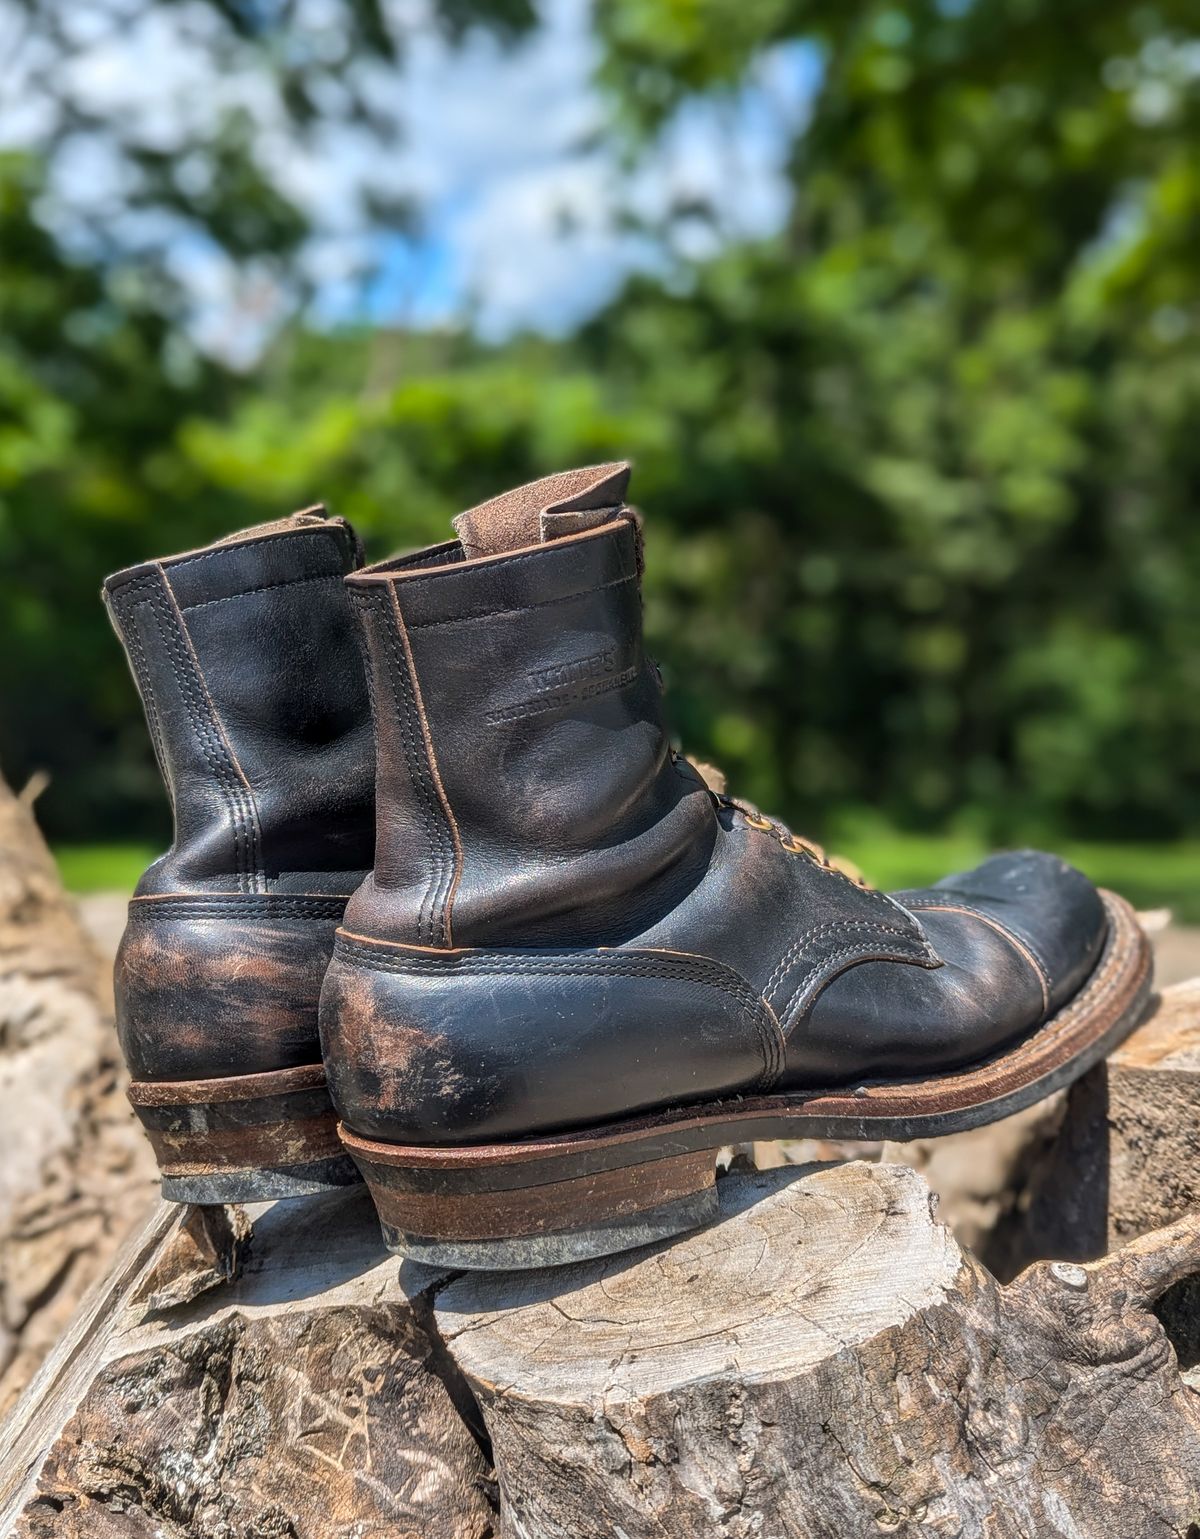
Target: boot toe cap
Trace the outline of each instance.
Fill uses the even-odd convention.
[[[847,1080],[946,1072],[988,1057],[1039,1026],[1077,992],[1097,964],[1107,930],[1106,912],[1097,890],[1080,872],[1054,856],[1026,851],[994,855],[969,872],[947,877],[932,887],[895,894],[897,901],[917,916],[943,965],[932,969],[884,961],[863,962],[834,978],[790,1034],[787,1074],[791,1079]]]
[[[1107,934],[1107,916],[1098,890],[1086,876],[1061,858],[1038,851],[1026,850],[996,854],[969,871],[943,878],[931,888],[897,895],[899,901],[920,915],[938,903],[949,904],[1001,927],[1041,972],[1046,986],[1046,1014],[1054,1012],[1078,991],[1096,964]]]

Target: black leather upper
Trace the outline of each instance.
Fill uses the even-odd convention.
[[[603,502],[624,480],[605,467],[571,476],[568,496],[553,478],[463,516],[474,556],[455,543],[350,576],[372,684],[378,755],[378,832],[374,873],[351,899],[322,1000],[322,1036],[335,1101],[348,1125],[363,1134],[416,1142],[516,1136],[705,1096],[947,1069],[986,1056],[1043,1020],[1084,981],[1104,941],[1104,910],[1089,882],[1049,856],[1003,856],[929,891],[895,898],[865,889],[804,850],[779,826],[714,794],[669,747],[657,672],[642,649],[639,528],[626,507]]]
[[[373,750],[363,669],[342,578],[358,564],[357,543],[345,522],[304,513],[201,550],[145,563],[108,578],[102,593],[138,685],[175,817],[172,848],[144,874],[138,894],[203,891],[347,893],[370,867],[373,847]]]
[[[175,840],[138,883],[115,966],[117,1028],[129,1067],[137,1079],[202,1079],[258,1073],[319,1062],[316,1005],[343,903],[372,863],[374,754],[362,661],[343,577],[359,563],[356,540],[346,523],[309,512],[247,531],[208,548],[142,564],[107,579],[103,595],[137,683],[174,814]]]
[[[1054,1013],[1080,988],[1099,958],[1108,925],[1099,894],[1082,874],[1054,856],[1026,851],[993,856],[973,871],[945,878],[932,888],[897,893],[898,901],[918,918],[943,965],[932,975],[870,962],[842,974],[822,991],[789,1043],[788,1073],[799,1082],[913,1075],[957,1068],[984,1057]]]

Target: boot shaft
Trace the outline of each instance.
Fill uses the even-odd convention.
[[[611,944],[641,928],[703,869],[711,839],[711,803],[694,776],[678,767],[670,750],[657,671],[643,650],[637,524],[621,501],[626,467],[603,467],[541,482],[458,520],[463,543],[355,573],[347,583],[361,622],[376,721],[378,831],[374,874],[348,908],[346,926],[424,946]],[[502,543],[525,537],[534,544],[507,552]]]
[[[138,894],[199,891],[347,893],[370,865],[373,841],[373,754],[363,669],[343,578],[360,563],[355,538],[345,522],[306,512],[195,551],[142,564],[109,577],[102,594],[133,671],[173,810],[176,835],[171,848],[141,879]]]
[[[931,963],[920,928],[887,897],[861,889],[773,822],[710,791],[693,768],[671,751],[657,670],[643,650],[639,528],[611,466],[526,487],[456,520],[461,542],[355,573],[348,580],[363,630],[378,742],[376,870],[350,900],[322,991],[321,1032],[332,1097],[345,1126],[371,1140],[432,1144],[512,1139],[702,1095],[749,1094],[768,1090],[783,1070],[783,1016],[802,1011],[829,977],[857,958]]]

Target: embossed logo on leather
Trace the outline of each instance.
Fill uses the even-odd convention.
[[[527,672],[526,676],[535,693],[522,700],[489,711],[486,718],[490,724],[502,724],[545,712],[567,708],[589,699],[628,686],[637,678],[637,665],[618,670],[619,658],[616,649],[610,648]]]

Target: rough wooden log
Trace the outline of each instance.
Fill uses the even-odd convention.
[[[673,1246],[553,1274],[462,1276],[437,1296],[436,1323],[480,1402],[494,1450],[501,1500],[501,1534],[517,1539],[664,1539],[695,1534],[833,1539],[870,1535],[1157,1539],[1185,1535],[1200,1512],[1200,1402],[1181,1382],[1173,1352],[1149,1305],[1167,1285],[1200,1268],[1200,1215],[1091,1268],[1044,1263],[1003,1289],[934,1220],[925,1183],[909,1169],[856,1163],[813,1171],[777,1170],[722,1182],[724,1221]]]
[[[1145,1020],[1113,1057],[1083,1078],[1070,1092],[1061,1128],[1032,1185],[1027,1213],[1021,1216],[1015,1239],[1023,1261],[1048,1256],[1087,1261],[1200,1207],[1200,978],[1168,988],[1152,1001]]]
[[[1200,1272],[1200,1213],[1090,1266],[1043,1262],[1003,1288],[935,1220],[930,1190],[911,1168],[857,1163],[732,1174],[721,1181],[722,1222],[675,1243],[554,1272],[444,1276],[385,1257],[370,1204],[360,1190],[239,1213],[159,1209],[0,1433],[0,1533],[20,1539],[463,1539],[670,1539],[704,1533],[727,1539],[848,1539],[881,1534],[916,1539],[1185,1539],[1200,1516],[1200,1398],[1186,1386],[1153,1302],[1169,1286]]]
[[[160,1207],[65,1352],[51,1361],[19,1405],[0,1445],[0,1533],[19,1539],[416,1539],[482,1539],[494,1529],[489,1466],[471,1422],[477,1413],[428,1322],[439,1274],[401,1266],[385,1254],[367,1195],[360,1190],[254,1210],[251,1233],[242,1214]]]
[[[29,797],[16,798],[0,780],[0,1126],[4,1129],[0,1181],[0,1415],[11,1404],[65,1326],[87,1286],[108,1265],[132,1214],[150,1199],[154,1172],[152,1158],[124,1099],[120,1065],[110,1019],[106,971],[80,925],[33,817]]]

